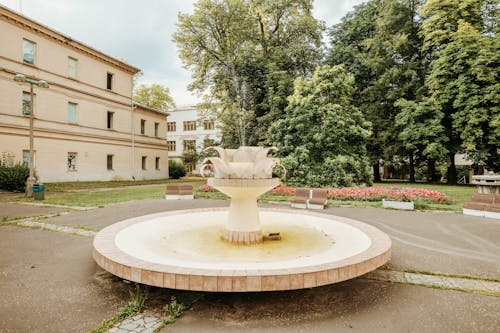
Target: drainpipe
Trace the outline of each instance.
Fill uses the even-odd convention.
[[[132,77],[131,92],[131,175],[133,180],[135,180],[135,143],[134,124],[134,111],[136,107],[133,101],[133,90],[134,88],[133,79]]]

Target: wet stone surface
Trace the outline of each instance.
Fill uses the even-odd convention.
[[[150,316],[140,315],[135,315],[134,317],[128,318],[121,322],[117,324],[107,332],[110,333],[151,333],[161,326],[161,322],[160,318]]]

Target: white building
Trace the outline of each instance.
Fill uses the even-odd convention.
[[[167,143],[170,158],[179,159],[185,164],[187,173],[199,174],[201,165],[189,159],[189,154],[195,151],[199,152],[206,147],[211,146],[220,142],[222,136],[216,118],[215,112],[200,112],[196,105],[190,105],[176,108],[170,111],[167,121]]]

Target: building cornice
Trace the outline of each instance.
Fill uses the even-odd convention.
[[[26,17],[16,12],[11,10],[4,6],[0,5],[0,19],[1,19],[47,39],[53,41],[70,48],[119,69],[124,71],[133,75],[139,72],[141,70],[136,67],[129,65],[124,62],[107,55],[87,45],[44,25]]]

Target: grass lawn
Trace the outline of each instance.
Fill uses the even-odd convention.
[[[101,206],[113,203],[137,200],[165,198],[165,183],[170,182],[174,183],[183,182],[192,184],[194,188],[195,199],[229,199],[219,191],[201,191],[197,188],[206,183],[206,179],[195,177],[184,177],[186,178],[174,180],[173,179],[165,180],[100,182],[47,183],[46,199],[42,203],[61,205],[78,206]],[[377,187],[406,187],[423,188],[441,191],[449,196],[450,200],[443,204],[435,204],[417,200],[415,204],[416,209],[429,210],[440,210],[461,211],[463,203],[470,201],[472,194],[477,191],[475,186],[460,185],[452,186],[444,184],[431,184],[421,183],[411,184],[407,182],[384,182],[373,185]],[[382,207],[381,201],[351,201],[329,200],[329,205],[336,207],[340,206],[357,207]],[[290,200],[291,196],[267,193],[261,197],[261,201],[278,201],[285,202]],[[14,198],[10,197],[8,201],[34,201],[30,198],[26,198],[21,194]],[[144,187],[126,188],[134,185],[152,185]],[[113,187],[122,187],[117,190]]]

